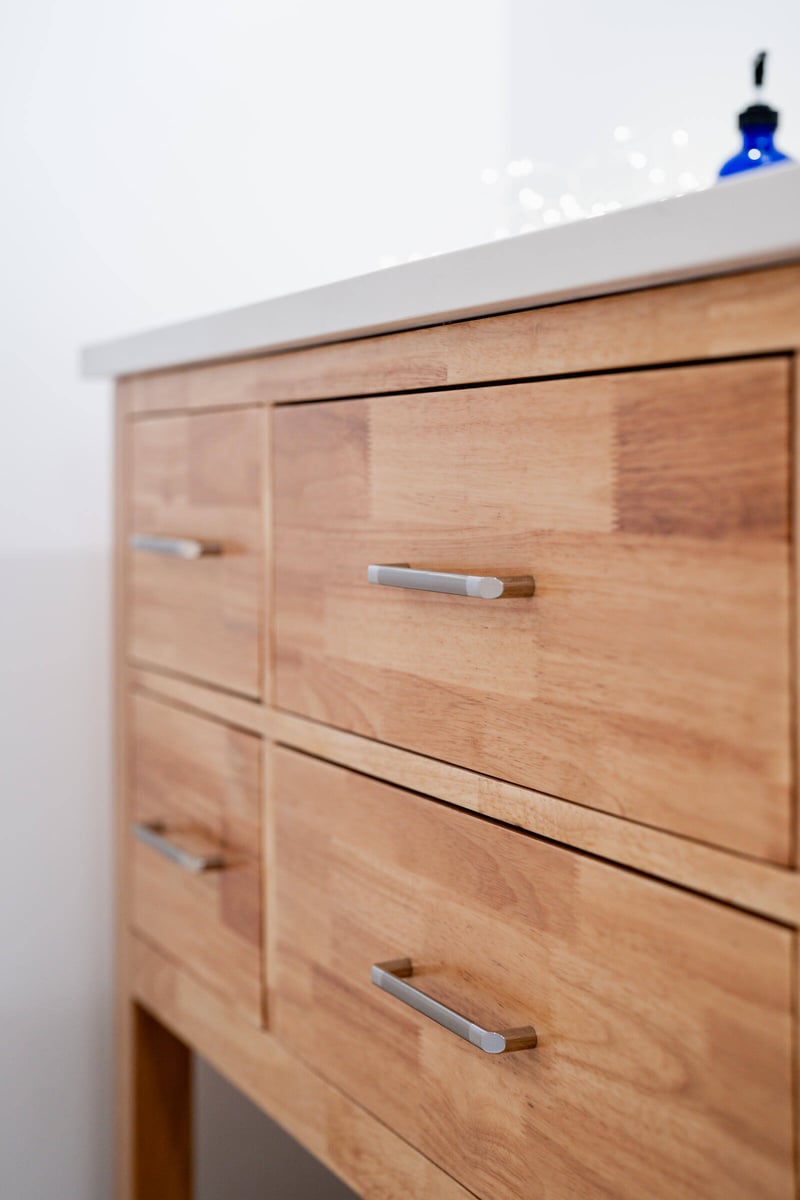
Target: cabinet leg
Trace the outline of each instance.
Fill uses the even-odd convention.
[[[192,1119],[192,1057],[190,1049],[143,1008],[131,1002],[130,1011],[127,1102],[121,1097],[119,1153],[119,1195],[126,1200],[192,1200],[193,1188]]]

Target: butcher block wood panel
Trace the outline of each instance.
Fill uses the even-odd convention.
[[[265,709],[265,726],[272,740],[409,789],[420,792],[623,865],[795,927],[800,925],[800,877],[797,872],[768,862],[739,855],[509,783],[492,778],[287,713]]]
[[[131,376],[121,381],[120,387],[124,390],[129,416],[203,409],[241,408],[262,403],[266,396],[264,385],[264,358],[249,358],[240,361],[217,363],[202,367],[187,367]]]
[[[163,837],[189,853],[222,855],[223,867],[193,874],[129,834],[132,859],[131,925],[221,993],[254,1023],[262,1021],[261,740],[253,735],[176,708],[139,693],[132,698],[130,754],[132,821],[163,826]]]
[[[269,353],[259,357],[132,376],[122,382],[133,413],[327,398],[604,370],[786,350],[800,345],[800,267],[794,265],[579,301],[290,351]]]
[[[244,1023],[220,998],[141,941],[132,938],[133,990],[138,1000],[164,1024],[197,1050],[239,1089],[366,1200],[471,1200],[470,1194],[453,1179],[286,1050],[275,1038]]]
[[[481,1198],[499,1200],[544,1196],[551,1200],[786,1200],[794,1196],[792,1072],[793,945],[789,930],[311,758],[278,747],[272,754],[271,797],[275,861],[274,1031],[289,1047]],[[370,984],[370,965],[403,957],[414,963],[413,985],[488,1029],[535,1026],[538,1046],[501,1055],[487,1054]]]
[[[133,659],[201,680],[237,693],[259,696],[262,689],[263,559],[262,480],[266,417],[260,409],[190,414],[139,420],[129,424],[132,489],[128,517],[128,533],[165,538],[194,539],[219,551],[191,559],[131,549],[128,553],[129,606],[128,653]]]
[[[274,700],[279,708],[642,823],[781,864],[791,861],[789,359],[766,359],[475,389],[282,407],[274,410]],[[368,585],[367,566],[376,563],[404,563],[433,570],[534,576],[534,597],[487,601]]]
[[[183,678],[134,666],[128,666],[126,672],[129,685],[140,691],[172,702],[177,706],[192,709],[235,727],[263,735],[268,728],[267,710],[257,700],[238,696]]]
[[[765,861],[742,856],[520,786],[489,777],[263,705],[156,672],[129,667],[127,677],[137,690],[254,732],[286,745],[476,812],[694,890],[790,925],[800,925],[800,876],[796,872]]]

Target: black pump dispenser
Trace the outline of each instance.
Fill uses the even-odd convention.
[[[768,104],[756,102],[740,112],[738,119],[739,129],[743,130],[758,127],[774,130],[778,127],[779,113]],[[757,97],[764,83],[767,54],[767,51],[761,51],[755,57],[753,70],[754,84]]]

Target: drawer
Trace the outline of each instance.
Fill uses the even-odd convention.
[[[275,748],[270,773],[275,857],[274,1030],[300,1057],[484,1200],[754,1200],[787,1200],[794,1196],[792,1113],[792,933],[780,926],[289,750]],[[384,966],[383,984],[417,989],[458,1014],[490,1034],[534,1027],[537,1046],[500,1053],[479,1048],[371,982],[372,966],[411,962],[410,978]]]
[[[134,544],[128,559],[129,599],[128,652],[133,659],[183,674],[243,694],[258,696],[261,691],[262,542],[262,498],[263,412],[254,409],[133,420],[130,424],[131,494],[129,508],[129,531]]]
[[[771,359],[289,407],[275,411],[275,699],[282,708],[427,755],[683,835],[785,864],[791,855],[789,623],[789,368],[785,359]],[[368,565],[403,564],[430,571],[534,578],[534,595],[483,599],[368,584]]]
[[[224,996],[254,1022],[260,1023],[262,1014],[261,741],[257,737],[138,694],[131,697],[131,917],[134,928]]]

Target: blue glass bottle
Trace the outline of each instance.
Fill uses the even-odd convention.
[[[738,124],[742,135],[742,146],[739,152],[724,163],[719,172],[720,179],[736,174],[781,162],[792,161],[774,145],[774,135],[779,119],[778,111],[758,100],[739,114]],[[763,86],[766,52],[762,52],[755,58],[754,79],[756,90]]]

